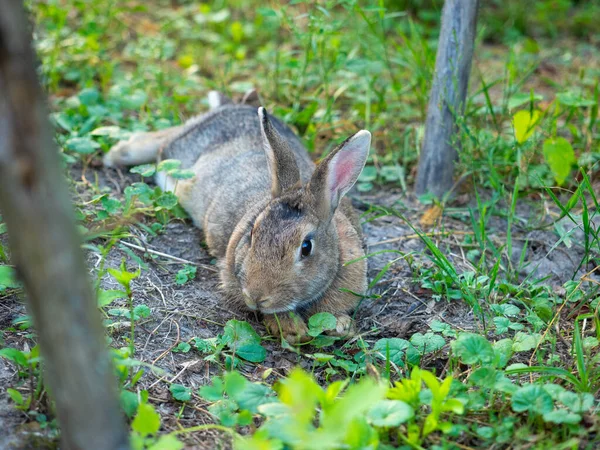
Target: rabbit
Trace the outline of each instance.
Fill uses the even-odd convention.
[[[358,131],[333,150],[315,167],[301,141],[291,129],[259,107],[260,99],[255,92],[248,93],[241,104],[235,104],[222,94],[212,91],[208,96],[210,111],[179,126],[160,131],[133,135],[128,141],[119,142],[103,157],[104,166],[133,165],[169,159],[181,160],[183,168],[193,170],[194,178],[176,181],[159,172],[155,180],[162,189],[174,192],[196,226],[203,230],[210,253],[217,258],[222,289],[232,306],[243,307],[262,313],[267,330],[273,335],[279,334],[291,344],[309,340],[306,319],[317,312],[329,312],[338,319],[333,335],[353,335],[354,327],[350,314],[367,290],[367,268],[359,219],[346,195],[357,180],[366,162],[372,135],[366,130]]]

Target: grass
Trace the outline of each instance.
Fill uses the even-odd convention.
[[[593,2],[541,1],[530,7],[523,2],[490,2],[483,5],[466,113],[459,121],[459,159],[455,194],[447,199],[421,198],[418,204],[411,195],[432,74],[439,23],[440,1],[370,2],[341,1],[299,2],[282,6],[251,2],[139,2],[61,0],[29,3],[43,80],[49,95],[56,136],[72,188],[78,221],[86,238],[85,248],[98,262],[94,273],[99,303],[114,350],[123,408],[130,420],[135,448],[179,448],[178,438],[191,442],[251,449],[309,448],[316,438],[324,448],[592,448],[598,445],[600,380],[598,294],[599,239],[597,163],[600,157],[600,132],[598,128],[600,9]],[[375,271],[366,303],[377,305],[399,302],[397,278],[407,279],[406,292],[420,302],[433,302],[433,312],[419,324],[418,332],[395,333],[381,325],[389,308],[350,342],[332,340],[322,332],[335,327],[335,319],[327,314],[314,316],[309,324],[314,341],[296,349],[257,333],[250,322],[227,317],[213,323],[203,315],[204,334],[180,336],[180,321],[170,319],[178,340],[150,358],[140,334],[171,317],[144,303],[139,279],[166,272],[171,285],[185,287],[212,279],[211,265],[180,257],[171,273],[157,253],[139,251],[141,234],[158,240],[186,217],[173,196],[154,187],[148,179],[158,169],[184,179],[188,175],[174,166],[142,166],[115,182],[98,169],[101,154],[134,131],[166,128],[207,109],[206,92],[217,88],[237,98],[250,87],[257,87],[268,109],[294,127],[316,159],[361,126],[374,134],[373,152],[358,184],[366,226],[386,220],[417,238],[422,246],[405,247],[406,234],[372,249],[371,260],[389,256]],[[6,392],[24,420],[35,422],[54,439],[57,431],[41,375],[35,335],[27,315],[3,315],[0,354],[17,369]],[[19,288],[10,268],[10,254],[0,218],[0,299],[13,301]],[[161,366],[167,356],[202,361],[211,379],[178,378]],[[282,370],[278,359],[282,348],[303,371]],[[460,307],[464,320],[448,320],[439,310]],[[170,403],[172,414],[158,414],[158,404]]]

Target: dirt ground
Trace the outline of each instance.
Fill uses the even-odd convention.
[[[189,221],[174,221],[168,225],[165,233],[151,239],[138,229],[132,231],[151,249],[170,256],[146,259],[148,267],[133,284],[134,303],[150,306],[151,315],[136,326],[136,358],[165,370],[164,379],[184,384],[194,390],[210,382],[210,377],[220,372],[220,368],[203,360],[197,352],[175,353],[171,351],[178,343],[188,341],[193,337],[206,338],[215,337],[229,319],[235,318],[249,321],[263,337],[267,332],[256,315],[229,311],[223,304],[218,287],[219,281],[213,259],[201,245],[202,235]],[[401,259],[394,264],[373,289],[381,298],[363,301],[356,315],[359,335],[370,344],[383,337],[409,338],[414,332],[427,332],[429,323],[435,319],[446,322],[459,330],[472,330],[478,326],[469,307],[463,302],[432,299],[431,294],[417,283],[408,263]],[[514,234],[516,259],[520,256],[520,247],[528,238],[531,245],[526,255],[531,267],[521,275],[534,268],[537,276],[549,276],[547,283],[558,285],[566,280],[575,270],[581,256],[576,248],[566,249],[563,244],[553,251],[549,251],[559,238],[551,229],[527,231],[527,220],[515,224]],[[430,264],[423,244],[408,225],[397,217],[387,216],[365,223],[363,228],[369,252],[391,249],[414,254],[413,266]],[[0,439],[0,448],[43,448],[30,440],[40,432],[27,423],[31,419],[14,409],[6,394],[6,388],[18,383],[16,369],[0,358],[0,429],[4,430]],[[148,372],[142,377],[139,387],[148,390],[152,401],[162,416],[164,429],[169,430],[212,422],[201,400],[192,402],[176,420],[181,405],[173,401],[167,385],[156,375]],[[311,368],[311,361],[281,347],[276,338],[263,342],[267,350],[267,359],[261,364],[244,366],[240,369],[251,379],[258,380],[267,368],[273,369],[267,381],[273,382],[296,365]],[[370,204],[392,206],[403,212],[411,222],[417,224],[426,208],[412,198],[392,189],[384,188],[373,193],[356,195],[353,201],[359,210],[366,211]],[[459,271],[472,269],[460,243],[468,225],[453,217],[444,217],[442,230],[451,232],[450,236],[434,239]],[[0,299],[0,329],[7,329],[15,318],[26,312],[18,295],[10,295]],[[128,174],[101,168],[96,171],[100,185],[107,185],[117,194],[135,179]],[[183,264],[174,257],[197,264],[197,275],[194,281],[181,285],[175,283],[175,275]],[[383,253],[369,259],[369,274],[370,280],[391,260],[399,256],[393,253]],[[228,448],[227,441],[215,436],[195,435],[190,442],[192,448],[215,448],[215,441]],[[130,269],[137,265],[118,244],[109,254],[106,267],[117,267],[125,257]],[[4,333],[4,345],[24,349],[26,332],[13,331]],[[501,242],[506,231],[506,221],[501,218],[492,218],[489,233]],[[423,366],[443,368],[445,364],[445,351],[428,356]],[[127,331],[114,329],[111,335],[115,347],[124,346]],[[91,274],[97,271],[100,260],[98,255],[88,251],[87,259]],[[116,282],[107,275],[101,282],[103,289],[118,289]],[[88,195],[80,181],[74,183],[79,195]],[[117,300],[111,307],[125,306],[124,301]],[[523,217],[531,207],[522,205]],[[75,174],[74,179],[81,180],[81,174]],[[133,249],[143,259],[143,252]]]

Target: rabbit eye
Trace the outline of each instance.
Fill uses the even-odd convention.
[[[312,241],[309,239],[305,239],[302,244],[301,247],[300,252],[302,257],[307,257],[311,255],[313,244],[312,246]]]

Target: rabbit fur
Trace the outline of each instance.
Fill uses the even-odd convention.
[[[218,260],[223,290],[233,306],[243,306],[263,313],[267,328],[273,334],[280,334],[291,343],[308,339],[305,319],[318,312],[332,312],[338,323],[332,334],[343,335],[354,332],[350,314],[362,297],[340,289],[363,295],[367,288],[366,259],[345,264],[365,256],[359,220],[348,199],[343,197],[354,184],[365,164],[370,146],[370,132],[362,130],[350,137],[327,156],[315,168],[299,138],[284,124],[256,105],[261,102],[255,91],[250,91],[238,105],[216,91],[209,94],[210,111],[179,126],[155,132],[135,134],[127,141],[119,142],[104,157],[105,166],[133,165],[169,159],[181,160],[181,168],[193,170],[195,178],[176,181],[159,172],[155,180],[163,189],[173,191],[195,224],[203,230],[208,248]]]

